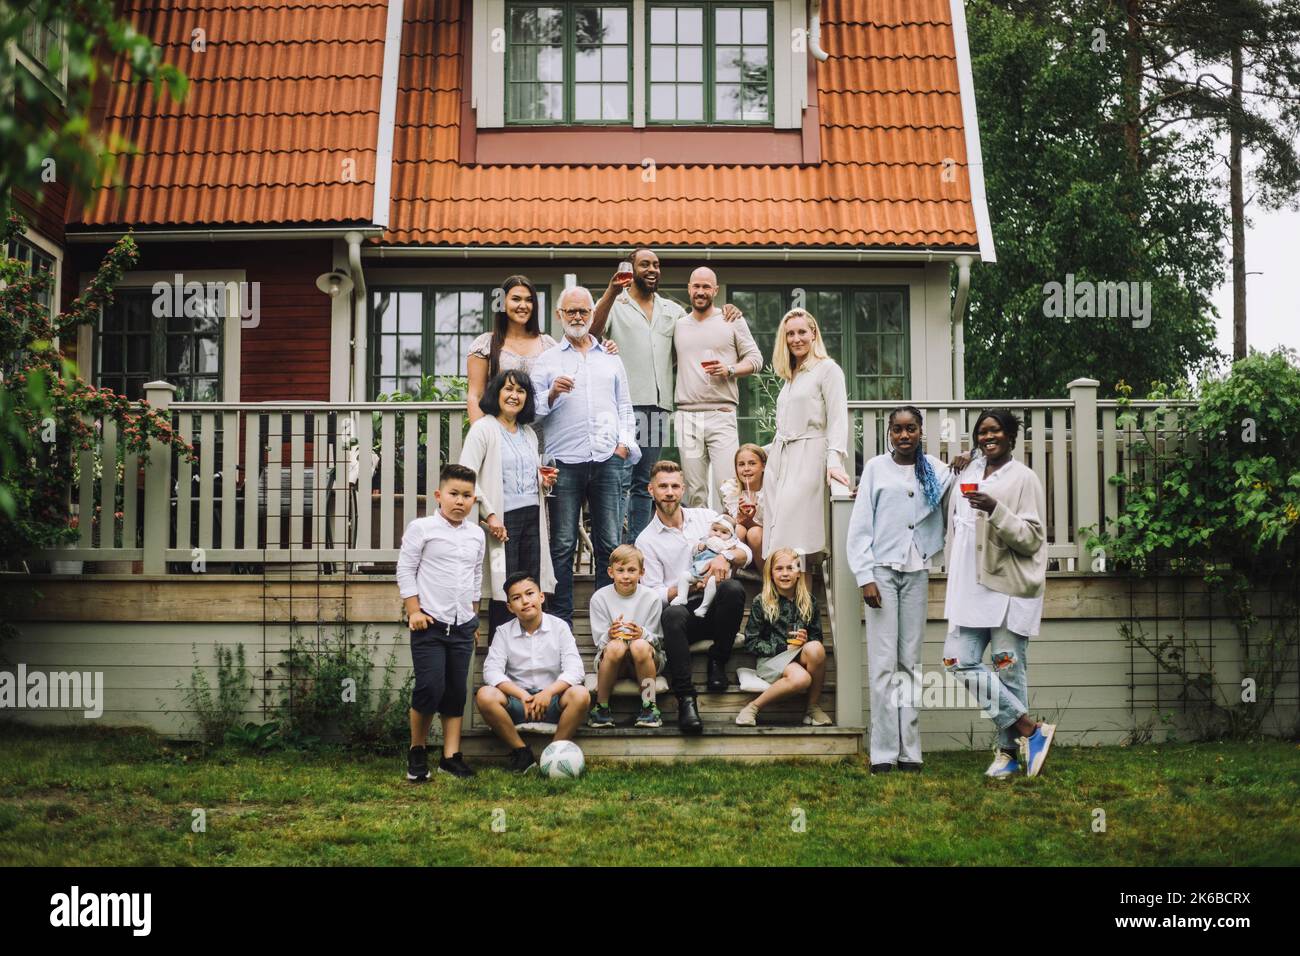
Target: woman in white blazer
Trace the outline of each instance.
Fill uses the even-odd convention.
[[[509,574],[523,570],[534,576],[544,593],[554,592],[555,582],[550,556],[545,493],[555,479],[541,476],[538,437],[531,425],[535,416],[535,401],[530,376],[520,369],[507,369],[496,374],[487,385],[479,404],[485,415],[472,425],[465,440],[459,463],[476,470],[478,520],[484,524],[487,534],[486,569],[483,594],[489,598],[489,641],[499,626],[511,619],[504,592],[504,582]]]

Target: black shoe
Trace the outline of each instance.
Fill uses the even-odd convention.
[[[891,772],[894,768],[894,764],[884,763],[879,764],[872,764],[870,768],[871,774],[878,774]]]
[[[728,681],[725,662],[720,662],[710,658],[708,664],[707,688],[709,692],[718,693],[726,692],[728,685]]]
[[[899,761],[896,768],[901,772],[907,772],[918,773],[922,771],[923,764],[919,762],[909,762]]]
[[[438,773],[446,773],[462,779],[475,776],[475,771],[465,763],[462,753],[458,751],[449,758],[445,756],[440,760],[438,767]]]
[[[530,747],[526,746],[511,751],[507,770],[516,774],[524,774],[536,767],[537,763],[534,755]]]
[[[680,732],[688,734],[701,734],[703,730],[703,724],[699,714],[695,696],[678,697],[678,725]]]
[[[408,755],[408,763],[407,780],[415,783],[427,782],[429,778],[426,747],[422,746],[409,748]]]

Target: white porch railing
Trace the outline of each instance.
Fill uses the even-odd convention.
[[[173,403],[171,385],[150,383],[145,397],[156,410],[171,414],[177,432],[195,447],[196,464],[155,449],[147,469],[124,451],[112,420],[97,423],[101,447],[81,454],[78,480],[70,495],[70,513],[79,520],[74,546],[42,555],[70,560],[142,560],[145,573],[165,573],[168,564],[221,563],[392,562],[407,522],[431,512],[440,466],[459,458],[467,415],[462,403]],[[1180,402],[1133,402],[1139,418],[1137,428],[1117,428],[1117,402],[1097,400],[1095,381],[1071,382],[1070,398],[1006,402],[913,402],[925,415],[926,451],[948,461],[971,447],[970,429],[979,410],[999,403],[1014,410],[1025,423],[1013,454],[1037,473],[1046,488],[1049,556],[1060,570],[1091,571],[1085,529],[1114,519],[1121,504],[1121,492],[1106,478],[1132,466],[1131,447],[1139,441],[1159,455],[1170,442],[1191,440],[1165,414],[1177,414]],[[898,402],[849,402],[856,446],[850,466],[855,478],[863,462],[886,449],[887,415]],[[828,512],[838,554],[852,498],[836,494]],[[842,608],[857,612],[855,602],[841,601]]]
[[[459,459],[466,418],[464,403],[172,403],[172,386],[151,382],[145,397],[156,410],[171,414],[176,432],[195,448],[196,463],[154,447],[142,482],[136,456],[123,456],[112,421],[98,423],[100,448],[81,453],[79,480],[72,496],[71,513],[77,517],[79,536],[73,547],[46,552],[40,556],[70,560],[141,559],[144,573],[166,573],[168,564],[290,564],[316,562],[395,562],[403,530],[411,520],[431,513],[440,466]]]

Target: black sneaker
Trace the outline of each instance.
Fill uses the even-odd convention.
[[[450,757],[442,756],[438,766],[438,772],[452,775],[458,778],[467,778],[475,776],[475,771],[465,763],[462,753],[458,751]]]
[[[872,764],[870,768],[870,774],[880,774],[892,772],[894,769],[894,765],[889,763],[882,763],[878,764]]]
[[[923,764],[919,762],[906,762],[900,760],[897,765],[897,770],[901,772],[907,772],[918,773],[922,771]]]
[[[408,763],[407,780],[416,783],[429,781],[429,775],[426,746],[417,746],[409,748],[408,755]]]
[[[536,767],[537,763],[534,755],[530,747],[525,746],[511,751],[507,769],[511,772],[517,774],[524,774]]]

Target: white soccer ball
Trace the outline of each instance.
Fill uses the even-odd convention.
[[[541,774],[549,778],[577,778],[583,773],[585,766],[585,759],[582,751],[573,741],[553,741],[543,750],[540,761]]]

